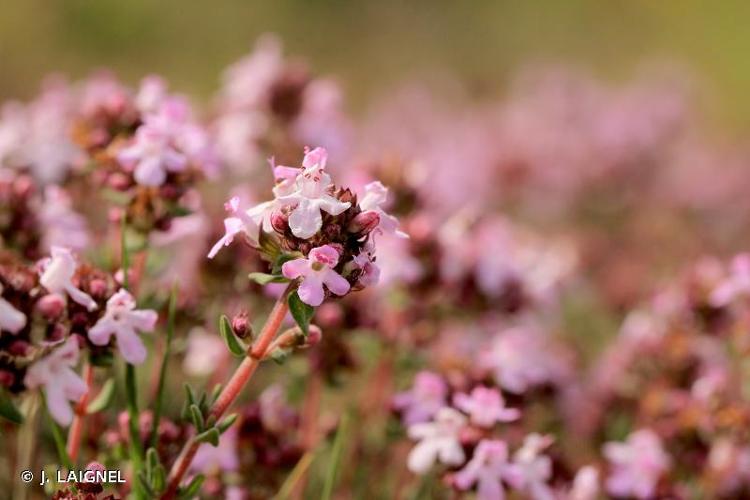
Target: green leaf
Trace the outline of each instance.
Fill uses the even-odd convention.
[[[267,233],[261,229],[259,236],[259,252],[262,258],[268,262],[275,262],[281,253],[281,249],[278,240],[271,234]]]
[[[309,325],[315,311],[313,307],[303,302],[299,297],[298,293],[296,291],[289,295],[288,301],[290,312],[295,321],[305,335],[307,335],[309,330]]]
[[[87,414],[92,414],[97,413],[107,408],[112,401],[115,391],[115,386],[114,379],[108,379],[104,384],[96,397],[86,408]]]
[[[154,447],[150,447],[146,454],[146,466],[147,474],[152,472],[160,463],[157,451]]]
[[[273,263],[272,268],[272,274],[276,275],[281,274],[282,270],[283,263],[299,258],[304,257],[300,252],[295,252],[293,253],[282,253],[277,257]]]
[[[150,498],[154,498],[157,496],[155,491],[151,487],[151,485],[147,476],[143,471],[138,473],[138,481],[141,487],[146,493]]]
[[[249,279],[260,285],[265,285],[271,283],[286,283],[290,281],[281,275],[256,272],[248,274]]]
[[[95,355],[91,355],[89,359],[92,365],[98,367],[110,367],[113,365],[114,357],[112,351],[106,351],[108,352],[99,353]]]
[[[336,480],[341,463],[341,459],[348,425],[348,413],[344,413],[339,424],[339,428],[334,441],[329,461],[329,465],[325,480],[323,491],[321,498],[323,500],[329,500],[331,499]]]
[[[190,413],[192,422],[195,427],[199,432],[203,430],[205,423],[204,418],[198,406],[192,403],[189,408]]]
[[[234,334],[230,321],[226,315],[222,315],[220,319],[220,333],[231,353],[237,357],[245,357],[247,349]]]
[[[188,405],[195,404],[196,402],[195,394],[192,388],[189,384],[185,384],[184,386],[188,403]]]
[[[231,427],[238,418],[238,414],[235,413],[228,416],[221,421],[218,426],[219,432],[222,434]]]
[[[220,433],[218,428],[213,427],[199,434],[195,438],[195,440],[200,443],[209,443],[216,447],[219,443]]]
[[[165,489],[166,483],[166,472],[164,466],[159,463],[155,468],[153,472],[152,483],[153,489],[157,492],[161,492]]]
[[[181,500],[191,499],[196,496],[203,483],[205,480],[205,476],[201,474],[198,474],[189,482],[187,486],[179,491],[178,496]]]
[[[16,424],[22,424],[24,420],[23,416],[20,412],[15,406],[11,400],[9,395],[4,391],[0,391],[0,416]]]

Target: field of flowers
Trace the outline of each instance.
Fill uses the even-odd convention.
[[[44,80],[34,98],[2,103],[0,117],[0,497],[12,499],[449,499],[593,500],[600,498],[677,499],[750,499],[750,252],[750,143],[711,121],[700,105],[703,89],[682,69],[655,66],[615,84],[562,65],[537,65],[518,70],[501,96],[440,95],[414,82],[399,87],[355,118],[346,111],[346,97],[337,81],[284,52],[280,38],[266,34],[247,55],[223,70],[220,86],[209,100],[193,98],[151,74],[132,87],[104,70],[76,82],[54,74]]]

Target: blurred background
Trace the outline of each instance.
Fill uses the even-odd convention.
[[[581,65],[608,79],[625,79],[645,61],[678,61],[706,80],[714,111],[742,129],[750,128],[750,61],[750,37],[746,36],[750,3],[734,0],[714,4],[695,0],[650,2],[643,0],[602,2],[593,0],[518,2],[479,0],[464,2],[440,0],[283,0],[272,2],[249,0],[224,0],[206,4],[174,0],[86,1],[2,0],[0,22],[0,99],[32,96],[42,76],[56,70],[77,78],[100,66],[110,67],[130,83],[147,73],[158,72],[172,81],[175,89],[206,97],[217,87],[220,69],[249,50],[257,36],[268,31],[280,34],[288,53],[304,57],[316,72],[334,74],[344,86],[350,107],[356,114],[374,93],[379,95],[404,78],[449,71],[475,92],[498,93],[512,70],[531,61],[562,61]]]

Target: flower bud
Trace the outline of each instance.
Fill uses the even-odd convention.
[[[349,232],[364,235],[368,234],[378,226],[380,222],[380,215],[376,212],[371,210],[362,212],[357,215],[352,219],[347,228]]]
[[[90,463],[85,467],[85,471],[90,471],[90,480],[76,482],[76,486],[81,492],[95,495],[103,491],[103,487],[97,479],[96,474],[97,472],[101,473],[107,470],[101,463],[95,461]]]
[[[59,294],[49,294],[42,297],[37,304],[37,308],[47,322],[53,322],[60,318],[65,308],[65,300]]]
[[[283,234],[287,231],[288,227],[288,217],[280,212],[274,212],[271,216],[271,224],[275,231],[281,234]]]
[[[308,334],[305,343],[300,347],[312,347],[320,343],[322,339],[322,330],[318,326],[314,325],[310,325],[308,330]]]
[[[13,373],[9,371],[5,370],[0,370],[0,387],[11,387],[15,381],[15,377]]]
[[[92,297],[97,298],[103,298],[107,291],[107,282],[102,279],[94,279],[90,281],[89,287],[89,292]]]
[[[244,339],[253,334],[252,327],[249,320],[249,316],[247,311],[243,311],[233,317],[231,321],[231,326],[234,333],[238,338]]]
[[[12,356],[16,356],[23,357],[27,355],[31,348],[31,344],[24,340],[15,340],[8,346],[8,351]]]

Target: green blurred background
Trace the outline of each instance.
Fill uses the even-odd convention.
[[[289,53],[306,57],[316,72],[333,74],[340,79],[355,110],[369,99],[410,76],[448,70],[477,88],[499,90],[512,70],[530,61],[565,61],[592,68],[598,74],[615,79],[627,78],[644,60],[675,60],[693,70],[714,97],[719,113],[741,128],[750,128],[750,77],[748,20],[750,16],[750,2],[738,0],[711,2],[696,0],[556,0],[507,2],[498,0],[284,0],[268,1],[228,0],[207,2],[172,0],[0,0],[0,98],[32,96],[42,75],[54,70],[78,77],[97,67],[110,67],[127,80],[136,81],[141,75],[155,71],[169,77],[175,88],[206,97],[215,88],[221,68],[247,51],[261,32],[280,33]]]

